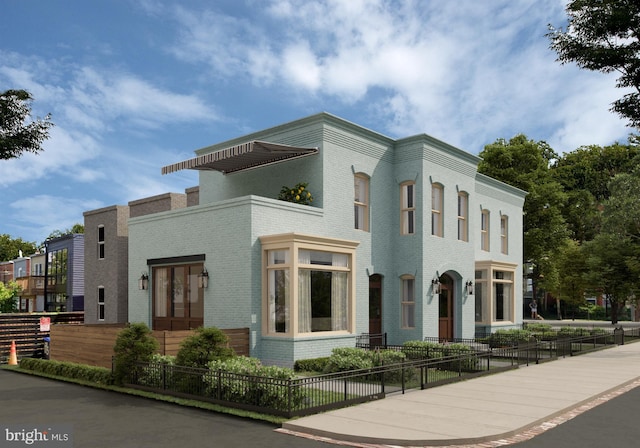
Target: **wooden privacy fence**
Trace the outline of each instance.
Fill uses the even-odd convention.
[[[84,321],[84,312],[69,312],[67,313],[16,313],[0,314],[0,363],[6,363],[8,358],[12,341],[15,341],[16,347],[19,357],[31,357],[42,353],[44,346],[44,338],[50,336],[49,330],[41,331],[40,318],[48,318],[51,324],[78,324]]]
[[[56,325],[51,327],[51,335],[50,358],[59,361],[66,361],[111,368],[112,358],[114,354],[113,349],[118,334],[125,326],[117,325],[97,324],[99,325],[82,325],[70,326]],[[189,330],[185,331],[152,331],[153,335],[159,342],[159,353],[165,355],[177,355],[181,341],[195,332]],[[221,329],[229,338],[229,346],[239,355],[249,356],[249,329],[244,327],[239,329]]]

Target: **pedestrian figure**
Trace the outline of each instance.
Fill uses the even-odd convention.
[[[537,311],[537,303],[535,299],[533,299],[529,306],[530,306],[531,312],[531,317],[532,319],[536,319],[538,318]]]

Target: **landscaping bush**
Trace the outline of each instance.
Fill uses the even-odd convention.
[[[333,349],[330,357],[325,366],[324,373],[331,373],[348,371],[373,368],[374,364],[373,359],[369,351],[357,348],[337,348]]]
[[[223,360],[231,358],[235,356],[235,352],[228,345],[228,338],[226,334],[216,327],[201,327],[195,330],[195,334],[184,339],[176,356],[176,364],[180,366],[195,367],[206,368],[209,362],[216,360]]]
[[[142,369],[137,363],[147,363],[151,360],[154,353],[157,352],[159,345],[156,339],[152,335],[151,331],[144,323],[134,323],[129,325],[118,333],[114,348],[114,379],[117,384],[122,385],[132,375],[139,375]]]
[[[488,339],[488,342],[491,348],[502,347],[509,347],[515,345],[520,342],[528,342],[534,334],[526,329],[509,329],[503,330],[501,329],[491,334]]]
[[[463,357],[463,358],[451,361],[448,364],[447,370],[458,371],[478,371],[478,358],[476,352],[468,345],[460,343],[444,344],[443,347],[443,352],[445,357]]]
[[[329,360],[329,357],[323,357],[319,358],[314,358],[310,359],[298,360],[294,363],[294,371],[299,372],[323,372]]]
[[[140,385],[157,388],[170,387],[173,383],[173,371],[171,368],[167,369],[163,366],[174,366],[176,357],[169,355],[161,355],[156,353],[152,357],[148,366],[142,368],[138,381]]]
[[[324,373],[329,373],[346,372],[356,370],[369,369],[384,365],[401,364],[406,358],[405,354],[400,351],[392,350],[368,350],[357,348],[334,348],[325,366]],[[403,371],[400,367],[397,371],[385,373],[385,380],[389,382],[399,382]],[[416,373],[413,369],[404,368],[405,380],[415,377]]]
[[[241,356],[223,360],[215,360],[208,363],[209,373],[203,376],[203,380],[207,386],[207,394],[218,399],[286,411],[289,410],[289,403],[294,409],[304,400],[303,390],[297,387],[287,388],[288,382],[295,379],[295,372],[291,369],[275,366],[264,366],[258,359]],[[287,391],[291,392],[291,397],[288,396]]]
[[[408,359],[438,359],[444,357],[444,345],[435,342],[419,341],[406,341],[403,345],[402,351]]]
[[[23,358],[19,364],[20,368],[50,375],[85,381],[98,384],[108,385],[113,383],[112,371],[105,368],[80,364],[33,358]]]

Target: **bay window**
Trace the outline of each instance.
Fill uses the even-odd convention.
[[[322,332],[352,332],[354,327],[354,290],[352,278],[353,274],[356,242],[313,237],[308,235],[287,234],[261,237],[266,263],[266,280],[262,287],[265,292],[263,322],[267,334],[280,335],[292,335]]]
[[[475,294],[475,323],[510,322],[515,322],[515,272],[517,265],[508,263],[490,262],[476,263],[474,296]]]

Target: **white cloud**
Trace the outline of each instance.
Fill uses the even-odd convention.
[[[83,223],[83,211],[101,208],[103,204],[95,200],[75,199],[67,197],[43,194],[16,200],[10,204],[12,220],[12,227],[29,229],[33,234],[37,234],[38,242],[42,241],[55,230],[65,230],[77,223]]]
[[[275,0],[267,3],[259,20],[242,19],[212,11],[189,11],[182,6],[176,15],[182,38],[173,50],[186,61],[208,64],[213,73],[223,76],[246,76],[258,85],[288,87],[307,93],[316,102],[337,102],[342,105],[362,104],[363,110],[377,114],[384,128],[377,130],[399,136],[426,132],[469,151],[478,153],[484,145],[502,137],[509,138],[518,133],[531,134],[533,130],[563,128],[577,135],[571,139],[563,138],[562,142],[609,144],[608,139],[624,133],[624,124],[614,115],[594,129],[583,112],[581,122],[555,112],[569,111],[574,103],[612,115],[600,99],[620,96],[613,83],[601,82],[596,96],[588,89],[590,74],[558,64],[545,36],[548,22],[561,26],[566,20],[563,0],[494,1],[490,4],[474,1],[441,2],[365,0],[338,1]],[[537,139],[554,140],[554,135],[539,135]],[[567,89],[571,85],[582,86],[577,89]]]

